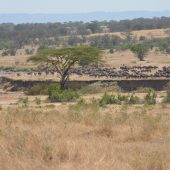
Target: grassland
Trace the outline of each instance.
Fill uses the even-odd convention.
[[[20,92],[17,97],[16,93],[4,94],[0,101],[1,106],[0,115],[0,140],[0,169],[7,170],[11,169],[16,170],[30,169],[44,170],[48,169],[55,170],[77,170],[81,169],[86,170],[102,170],[107,169],[130,170],[166,170],[170,169],[170,157],[169,153],[170,149],[170,105],[166,104],[158,104],[153,106],[143,105],[109,105],[104,107],[100,107],[91,99],[94,97],[98,98],[102,94],[88,95],[83,96],[87,103],[63,103],[51,104],[46,102],[46,96],[38,96],[41,102],[36,102],[36,97],[30,96],[26,105],[21,99],[27,97]],[[163,96],[164,92],[158,95]]]
[[[100,106],[95,101],[100,98],[106,90],[101,88],[99,92],[87,94],[83,91],[81,95],[85,102],[59,103],[49,103],[46,95],[36,96],[28,96],[21,92],[8,92],[0,91],[0,170],[31,170],[35,169],[40,170],[111,170],[170,170],[170,105],[161,102],[165,96],[165,92],[158,92],[156,105],[137,104],[133,105],[123,104],[125,105],[112,105]],[[153,49],[146,58],[145,61],[139,62],[130,51],[115,52],[111,54],[105,50],[104,54],[105,65],[112,67],[119,67],[123,64],[131,66],[136,65],[152,65],[160,67],[170,65],[170,60],[169,56],[161,53]],[[26,68],[35,67],[30,63],[26,62],[28,56],[23,55],[21,50],[16,56],[12,57],[5,56],[0,58],[0,66],[9,67]],[[150,31],[150,30],[134,32],[134,37],[147,36],[147,38],[165,37],[169,36],[164,29]],[[144,97],[146,93],[134,93],[140,98]],[[81,79],[87,80],[89,77],[81,77]],[[80,79],[80,77],[73,77],[70,79]],[[28,79],[21,76],[20,79]],[[122,36],[121,32],[116,34]],[[39,78],[44,80],[44,77]],[[113,91],[108,92],[113,94]],[[12,78],[15,78],[12,74]]]

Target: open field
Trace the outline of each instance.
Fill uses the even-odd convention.
[[[0,66],[16,66],[14,65],[18,64],[18,66],[23,66],[27,65],[25,62],[28,57],[28,56],[25,55],[24,49],[28,49],[30,50],[34,47],[37,51],[38,46],[32,47],[34,46],[30,45],[25,45],[23,49],[19,49],[14,57],[1,57],[0,60]],[[162,38],[169,37],[170,35],[170,29],[155,29],[151,30],[147,30],[133,31],[131,33],[134,39],[135,37],[138,39],[142,36],[146,38],[147,39]],[[127,51],[123,52],[118,52],[114,54],[110,54],[113,55],[113,60],[116,55],[120,60],[120,64],[122,62],[121,60],[122,58],[125,62],[126,65],[126,61],[133,61],[133,63],[135,59],[132,57],[133,55]],[[125,34],[122,32],[116,32],[114,33],[103,33],[93,34],[87,35],[87,39],[88,38],[99,36],[114,35],[116,35],[122,38],[125,38]],[[158,51],[158,54],[156,58],[162,57],[164,58],[167,55],[161,54],[160,55]],[[151,56],[155,53],[151,52],[152,55],[147,59],[155,59],[155,56]],[[122,56],[126,56],[128,60],[124,60],[124,57]],[[68,37],[60,37],[61,39],[64,38],[70,38]],[[167,62],[163,59],[163,63]],[[108,61],[109,64],[110,62],[110,60],[106,60]],[[107,55],[106,56],[107,58]],[[168,61],[169,63],[169,60]]]
[[[30,169],[45,170],[49,169],[54,170],[100,170],[107,169],[130,170],[170,170],[170,111],[170,105],[166,104],[158,104],[151,106],[141,104],[137,105],[109,105],[105,107],[100,107],[94,104],[62,103],[51,104],[46,102],[47,96],[28,96],[28,105],[23,104],[21,98],[27,97],[21,92],[1,92],[0,99],[0,104],[1,108],[0,113],[0,140],[0,169],[7,170],[11,169],[16,170]],[[84,95],[83,98],[90,103],[93,97],[98,98],[103,94],[99,93],[92,95]],[[166,95],[164,92],[159,92],[158,99]],[[41,103],[37,104],[34,99],[37,97],[41,99]],[[136,94],[141,97],[145,94]]]
[[[123,64],[129,66],[139,65],[143,66],[148,65],[152,65],[160,67],[162,66],[166,66],[170,64],[170,55],[161,53],[158,51],[157,53],[154,48],[154,50],[150,51],[148,55],[146,56],[145,61],[139,61],[137,57],[136,58],[132,52],[128,50],[124,51],[118,51],[112,54],[111,55],[108,51],[104,51],[103,53],[103,57],[104,63],[105,64],[111,67],[115,67],[117,68],[123,65]],[[24,55],[22,56],[10,56],[0,57],[0,67],[9,67],[26,68],[33,67],[35,66],[31,63],[28,63],[27,60],[29,56]]]
[[[132,37],[138,39],[141,37],[145,37],[146,39],[161,38],[169,37],[169,29],[170,31],[169,27],[168,29],[159,29],[147,30],[131,31]],[[114,33],[104,33],[92,34],[88,36],[87,37],[89,38],[97,36],[101,36],[112,35],[118,36],[122,38],[126,38],[125,37],[124,33],[120,32],[116,32]]]
[[[8,56],[0,57],[0,67],[12,67],[18,69],[25,69],[26,71],[16,72],[5,75],[11,79],[24,81],[14,81],[4,82],[0,84],[0,170],[65,170],[170,170],[170,104],[168,104],[168,91],[159,91],[155,92],[152,88],[144,87],[134,90],[124,91],[119,87],[117,82],[106,83],[100,82],[85,85],[84,89],[75,85],[74,89],[69,89],[65,90],[57,89],[51,92],[51,96],[55,98],[63,97],[67,96],[71,101],[54,101],[50,100],[50,84],[45,84],[46,80],[51,80],[60,81],[59,77],[57,73],[36,72],[31,72],[29,68],[36,68],[37,66],[27,60],[29,56],[25,55],[23,49],[17,51],[17,56]],[[139,61],[130,50],[122,51],[117,51],[112,54],[107,50],[103,50],[103,67],[113,69],[120,71],[120,67],[124,65],[129,67],[138,66],[142,67],[153,66],[157,66],[145,74],[151,74],[165,67],[169,67],[170,63],[170,55],[164,54],[154,48],[149,53],[144,61]],[[148,39],[170,37],[169,29],[153,30],[133,31],[132,35],[138,39],[143,35]],[[84,81],[97,80],[97,75],[96,77],[80,74],[72,74],[68,80],[79,80],[76,82]],[[123,33],[106,33],[89,35],[88,39],[94,36],[117,35],[124,39]],[[157,77],[162,82],[155,85],[163,87],[168,84],[168,77]],[[102,76],[99,80],[113,80],[113,77]],[[38,85],[32,81],[25,82],[25,80],[31,80],[42,81],[43,83]],[[149,71],[145,68],[138,68],[133,71]],[[69,97],[75,93],[78,95],[72,101]],[[143,78],[139,77],[137,85],[137,87]],[[3,70],[0,77],[4,76]],[[124,80],[120,76],[118,80]],[[129,78],[129,86],[132,79]],[[124,85],[128,86],[125,80]],[[142,81],[142,85],[147,83]],[[155,82],[150,82],[151,86]],[[69,37],[60,37],[64,39]],[[145,80],[153,80],[149,78]],[[135,73],[140,75],[140,72]]]
[[[144,37],[149,40],[149,39],[160,38],[165,38],[170,36],[170,32],[169,34],[170,29],[168,28],[166,29],[160,29],[144,30],[132,31],[130,32],[132,36],[132,38],[139,40],[141,38],[139,37]],[[123,39],[127,38],[126,37],[125,33],[123,32],[115,32],[111,33],[96,33],[88,35],[83,36],[86,37],[88,39],[89,39],[100,36],[102,37],[103,36],[117,36]],[[58,38],[66,40],[69,39],[69,36],[61,36]],[[77,37],[81,38],[82,37],[81,35],[77,35]]]
[[[105,67],[114,68],[118,71],[122,65],[125,65],[129,67],[138,66],[142,67],[149,66],[154,66],[158,67],[157,71],[162,69],[164,66],[169,67],[170,61],[170,55],[164,54],[160,52],[155,51],[155,49],[151,50],[147,56],[146,55],[145,61],[139,61],[130,50],[124,51],[118,51],[112,54],[110,54],[107,50],[103,51],[103,63]],[[0,67],[13,67],[19,69],[25,69],[29,71],[30,68],[36,68],[37,66],[30,62],[27,62],[28,56],[19,56],[9,57],[5,56],[7,57],[1,57],[0,60]],[[13,79],[30,80],[59,80],[59,76],[57,74],[53,75],[48,74],[47,76],[45,72],[38,76],[30,75],[25,74],[27,73],[21,73],[19,77],[16,72],[8,74],[6,76]],[[100,77],[95,78],[88,75],[81,75],[73,74],[70,76],[70,80],[79,80],[83,81],[88,80],[113,80],[113,78],[111,77]],[[122,78],[116,78],[116,80],[119,79],[124,79]]]

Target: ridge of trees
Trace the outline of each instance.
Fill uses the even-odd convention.
[[[127,35],[127,40],[124,40],[119,37],[114,35],[110,36],[102,36],[92,37],[89,39],[86,38],[85,35],[89,35],[94,33],[98,33],[109,32],[109,33],[116,32],[123,32],[127,33],[136,30],[158,29],[165,28],[170,28],[170,18],[166,17],[162,17],[160,18],[154,18],[150,19],[140,18],[131,20],[113,21],[104,21],[102,22],[94,21],[86,23],[82,22],[53,23],[47,23],[41,24],[43,23],[31,24],[20,24],[16,25],[11,23],[0,24],[0,50],[5,49],[4,55],[8,54],[13,55],[16,51],[16,50],[21,48],[25,45],[30,45],[30,44],[42,46],[62,45],[64,47],[69,47],[78,45],[82,45],[86,44],[100,48],[105,48],[109,49],[119,47],[126,49],[132,41]],[[67,40],[61,40],[60,37],[62,36],[67,37]],[[145,38],[141,41],[146,41]],[[166,39],[162,41],[167,41]]]

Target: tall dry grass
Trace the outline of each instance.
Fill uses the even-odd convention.
[[[170,144],[169,140],[170,136],[170,113],[166,112],[170,107],[166,104],[166,108],[159,106],[135,106],[117,106],[102,108],[94,101],[90,103],[81,101],[75,105],[70,106],[66,111],[56,111],[56,108],[43,108],[20,107],[4,109],[0,110],[0,169],[5,170],[24,170],[22,169],[31,170],[37,169],[38,170],[83,170],[107,170],[111,169],[126,170],[166,170],[170,169],[170,157],[169,153],[170,149]],[[160,114],[155,112],[161,111]]]

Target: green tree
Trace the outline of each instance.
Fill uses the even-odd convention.
[[[140,61],[143,61],[145,56],[146,56],[149,50],[145,45],[141,44],[135,44],[131,46],[130,50],[137,56]]]
[[[87,28],[91,30],[93,34],[94,33],[100,32],[100,23],[97,21],[92,21],[92,22],[88,24]]]
[[[56,71],[60,76],[60,87],[61,89],[65,89],[66,82],[67,82],[69,78],[70,70],[72,68],[76,65],[87,65],[92,63],[96,63],[96,64],[101,61],[101,59],[100,50],[94,47],[88,46],[81,46],[72,48],[50,49],[44,50],[38,52],[36,56],[33,56],[28,59],[28,61],[33,61],[39,63],[45,63],[48,69],[52,69]]]

